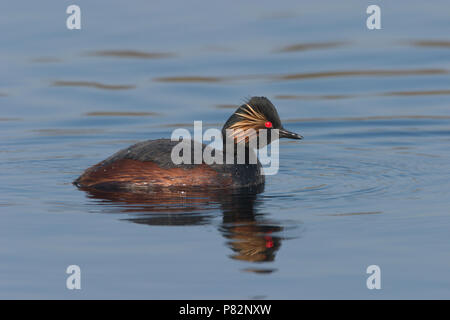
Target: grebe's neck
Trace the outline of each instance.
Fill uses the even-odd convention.
[[[250,148],[248,144],[243,145],[231,144],[224,143],[223,148],[224,164],[227,164],[227,154],[229,159],[233,159],[233,164],[238,164],[237,160],[244,156],[244,160],[245,158],[244,164],[254,164],[258,163],[258,161],[255,150],[252,148]]]

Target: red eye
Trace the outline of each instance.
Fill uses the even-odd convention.
[[[265,127],[268,128],[272,128],[272,123],[269,121],[268,120],[265,124]]]

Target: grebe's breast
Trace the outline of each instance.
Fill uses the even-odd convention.
[[[171,159],[172,150],[179,142],[166,139],[158,139],[141,142],[119,151],[110,157],[86,170],[74,183],[78,187],[85,189],[93,188],[107,190],[116,190],[120,189],[131,190],[152,190],[160,188],[186,188],[194,187],[219,189],[224,188],[248,187],[264,184],[264,177],[261,173],[261,166],[259,161],[255,164],[215,164],[209,165],[203,162],[199,164],[194,164],[194,151],[201,147],[202,152],[207,145],[192,141],[191,146],[191,164],[175,164]],[[212,154],[223,159],[222,151],[215,149]]]

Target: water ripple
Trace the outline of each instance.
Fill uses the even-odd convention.
[[[110,90],[125,90],[137,88],[136,87],[135,85],[114,85],[88,81],[54,81],[51,85],[58,87],[86,87],[99,89]]]
[[[89,56],[108,57],[123,58],[152,59],[156,59],[171,58],[177,56],[173,53],[167,52],[147,52],[132,50],[100,50],[98,51],[93,51],[85,54]]]
[[[278,49],[275,49],[274,52],[279,52],[279,53],[303,51],[311,50],[326,49],[335,48],[350,44],[347,42],[322,42],[320,43],[301,43],[289,45]]]

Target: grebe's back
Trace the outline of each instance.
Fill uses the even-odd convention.
[[[79,178],[74,181],[75,185],[82,189],[89,188],[108,190],[124,189],[129,190],[151,190],[157,188],[182,188],[189,187],[222,188],[245,187],[256,186],[264,183],[264,176],[261,172],[261,165],[259,161],[255,164],[213,164],[209,165],[205,163],[193,164],[194,149],[201,144],[192,140],[191,147],[191,164],[174,164],[171,157],[172,150],[179,142],[166,139],[157,139],[137,143],[116,153],[110,157],[86,170]],[[222,150],[215,149],[212,154],[217,153],[218,157],[223,157]],[[201,143],[202,152],[207,145]]]

